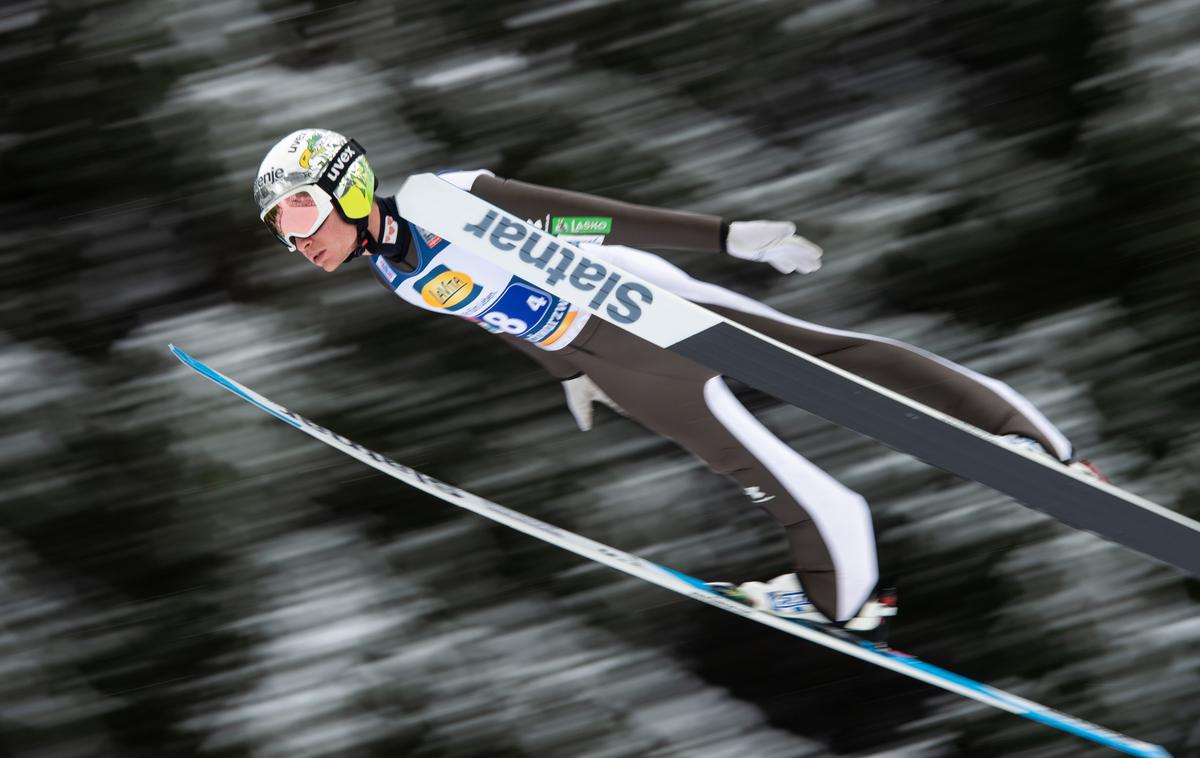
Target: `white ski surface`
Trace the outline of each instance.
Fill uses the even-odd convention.
[[[251,404],[328,445],[388,475],[451,504],[653,584],[836,651],[997,708],[1042,723],[1131,755],[1159,758],[1171,758],[1162,747],[1143,742],[976,681],[958,675],[895,650],[881,649],[866,641],[856,643],[805,624],[776,617],[716,594],[701,580],[562,529],[484,499],[391,460],[309,420],[264,397],[220,373],[171,344],[169,350],[187,366]]]

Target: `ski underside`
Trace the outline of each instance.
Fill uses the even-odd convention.
[[[381,472],[444,501],[647,582],[852,657],[982,703],[1067,732],[1130,755],[1171,758],[1163,747],[1143,742],[925,662],[913,656],[837,631],[777,617],[717,594],[699,579],[565,530],[461,490],[376,453],[269,400],[171,345],[169,350],[188,367],[274,417]]]

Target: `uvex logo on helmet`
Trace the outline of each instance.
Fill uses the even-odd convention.
[[[342,173],[354,158],[356,154],[356,152],[352,144],[346,144],[332,163],[326,175],[329,180],[335,182],[339,180]]]

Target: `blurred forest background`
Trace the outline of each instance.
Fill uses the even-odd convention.
[[[1200,75],[1200,14],[1191,0],[826,0],[762,2],[596,0],[283,2],[274,0],[11,0],[0,11],[4,85],[0,142],[6,184],[0,209],[0,756],[1072,756],[1109,754],[1082,741],[818,649],[616,574],[413,492],[251,409],[185,370],[165,351],[168,340],[280,402],[394,459],[521,511],[702,577],[742,581],[787,569],[782,533],[727,483],[669,443],[605,411],[591,433],[577,432],[554,382],[526,359],[467,322],[429,317],[387,295],[360,264],[326,275],[281,248],[259,224],[249,190],[260,160],[274,140],[301,126],[320,125],[357,137],[389,192],[417,170],[484,167],[523,180],[733,218],[790,218],[827,249],[825,268],[808,278],[712,255],[669,255],[691,272],[818,323],[905,339],[1002,379],[1028,395],[1123,487],[1200,518]],[[1200,584],[773,400],[741,393],[769,427],[873,503],[885,579],[901,588],[896,647],[1187,755],[1200,755]]]

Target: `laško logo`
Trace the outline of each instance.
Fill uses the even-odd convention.
[[[602,235],[612,234],[612,217],[552,217],[550,227],[551,232],[555,235],[579,235],[583,234]]]

